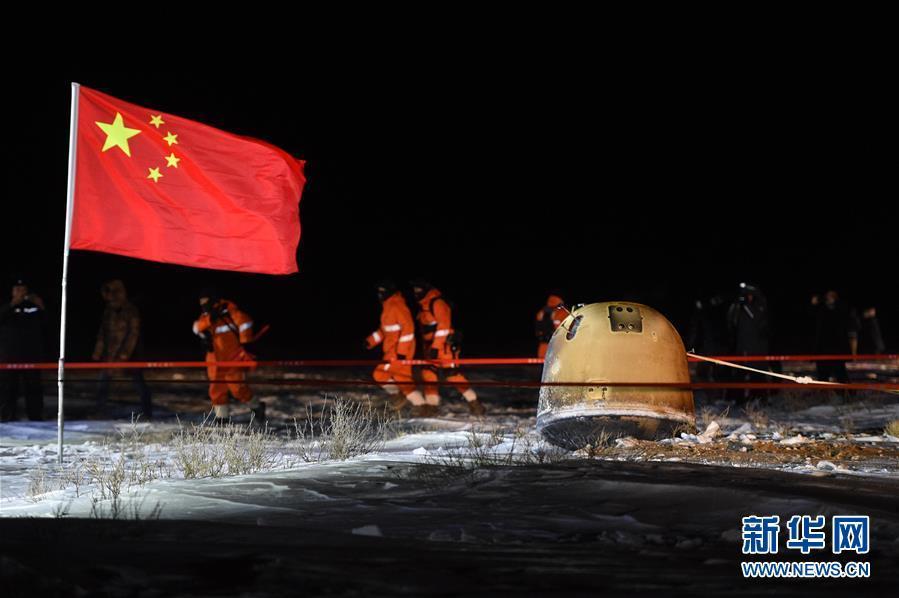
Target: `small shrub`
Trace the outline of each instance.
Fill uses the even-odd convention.
[[[373,407],[370,401],[362,402],[340,398],[336,398],[323,407],[320,417],[316,419],[311,407],[307,404],[307,415],[302,425],[294,419],[294,431],[298,444],[299,455],[305,462],[316,462],[325,459],[344,460],[374,452],[382,448],[390,432],[393,421],[388,408],[380,409]]]
[[[723,421],[729,414],[730,406],[726,406],[723,410],[718,411],[708,406],[704,406],[699,410],[698,419],[704,431],[712,421]]]
[[[30,470],[28,474],[28,485],[27,494],[30,500],[36,502],[40,500],[40,496],[50,491],[50,478],[47,471],[42,465],[38,465],[37,468]]]
[[[534,436],[518,429],[511,436],[512,443],[507,453],[497,453],[495,447],[505,441],[506,437],[500,428],[493,428],[488,434],[468,431],[466,447],[449,450],[443,453],[425,457],[424,462],[416,465],[402,475],[420,481],[430,486],[438,486],[460,479],[474,480],[480,472],[490,468],[503,467],[530,466],[556,463],[565,459],[570,455],[569,451],[542,441],[534,442]]]
[[[272,468],[274,461],[271,449],[271,434],[267,428],[256,429],[251,426],[244,427],[233,425],[211,425],[206,421],[188,428],[182,426],[173,439],[176,458],[184,478],[188,479],[248,474]]]
[[[769,418],[765,410],[762,406],[759,400],[755,400],[746,404],[743,408],[744,413],[749,421],[756,430],[761,430],[767,427],[769,422]]]

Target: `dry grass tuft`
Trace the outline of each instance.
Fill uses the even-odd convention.
[[[40,500],[42,495],[52,490],[50,486],[51,480],[47,471],[42,465],[38,465],[38,467],[29,471],[27,476],[28,480],[27,496],[31,501],[36,502]]]
[[[207,420],[198,425],[193,425],[189,428],[182,426],[179,431],[173,438],[176,460],[185,479],[189,479],[249,474],[270,469],[274,463],[271,434],[267,427],[259,428],[249,425],[245,427],[234,425],[213,425]]]
[[[884,429],[884,433],[891,436],[895,437],[899,437],[899,420],[893,420],[886,425]]]
[[[393,424],[393,417],[386,405],[382,408],[375,408],[370,401],[356,401],[348,399],[335,398],[322,407],[320,415],[316,418],[311,406],[307,404],[307,413],[302,425],[294,419],[294,433],[297,440],[299,457],[308,462],[317,462],[325,459],[344,460],[374,452],[382,448],[391,432]]]
[[[566,450],[535,439],[534,435],[517,428],[509,437],[499,428],[493,428],[487,432],[468,431],[466,437],[467,445],[464,447],[426,456],[423,462],[399,473],[402,477],[422,482],[429,486],[440,486],[460,479],[469,483],[477,479],[480,473],[490,468],[539,465],[556,463],[569,457],[571,453]],[[497,446],[507,441],[511,443],[500,452],[496,450]]]
[[[759,400],[754,400],[747,403],[743,408],[744,414],[755,430],[762,430],[768,427],[769,422],[769,418],[767,413]]]
[[[697,418],[703,430],[707,428],[712,421],[716,421],[720,422],[724,420],[728,417],[730,409],[729,405],[722,410],[717,410],[707,406],[700,408]]]

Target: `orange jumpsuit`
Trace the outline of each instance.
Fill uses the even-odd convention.
[[[413,318],[401,292],[396,292],[383,301],[379,328],[366,338],[370,349],[381,344],[384,360],[391,361],[414,358],[415,346],[415,332]],[[412,370],[413,366],[395,363],[379,364],[373,372],[374,379],[381,384],[395,384],[403,394],[407,396],[415,391]]]
[[[221,361],[243,361],[253,359],[243,348],[242,344],[253,340],[252,320],[233,303],[226,300],[219,300],[214,307],[218,317],[213,320],[209,314],[204,313],[193,325],[193,332],[199,336],[207,338],[211,335],[213,351],[206,354],[207,372],[210,380],[209,395],[213,405],[227,405],[229,391],[234,398],[247,404],[252,398],[252,393],[246,382],[246,368],[219,368],[214,364]]]
[[[556,295],[550,295],[545,306],[538,311],[536,315],[536,328],[538,340],[538,357],[544,359],[548,346],[549,338],[552,334],[561,324],[567,314],[558,308],[563,302],[562,298]]]
[[[431,288],[420,301],[420,310],[417,315],[425,347],[424,357],[430,359],[458,359],[458,351],[454,351],[447,339],[453,334],[451,308],[437,289]],[[426,399],[429,404],[439,404],[440,397],[438,387],[438,367],[444,372],[447,381],[459,383],[456,387],[468,401],[477,399],[467,380],[455,365],[442,365],[440,366],[428,366],[423,369],[422,374]]]

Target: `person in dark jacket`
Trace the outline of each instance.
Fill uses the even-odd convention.
[[[828,290],[822,299],[819,295],[812,296],[811,303],[814,312],[815,330],[815,341],[814,352],[821,355],[832,354],[837,355],[858,354],[858,319],[856,313],[843,304],[835,290]],[[818,378],[822,380],[847,383],[849,380],[845,361],[828,360],[816,362]]]
[[[689,330],[686,342],[688,350],[707,356],[722,355],[727,353],[729,349],[726,328],[728,306],[724,298],[717,294],[707,299],[698,299],[694,302],[694,306],[689,325]],[[715,380],[713,365],[706,362],[700,362],[697,368],[697,374],[700,379],[709,380]]]
[[[140,344],[140,315],[138,310],[127,298],[125,286],[121,280],[110,280],[101,287],[101,294],[106,304],[92,357],[94,361],[109,362],[119,362],[132,360]],[[151,393],[144,380],[141,369],[118,370],[123,372],[131,378],[140,398],[143,418],[148,421],[152,416]],[[98,412],[105,409],[109,394],[110,370],[103,370],[100,377],[97,401]]]
[[[862,354],[881,354],[885,352],[886,348],[877,316],[875,307],[871,306],[864,309],[862,313],[858,338],[858,351]]]
[[[740,283],[738,299],[732,303],[728,310],[727,318],[732,352],[736,355],[767,355],[769,348],[769,326],[767,301],[764,295],[757,286],[746,283]]]
[[[729,336],[730,351],[735,355],[747,356],[754,355],[767,355],[769,351],[769,324],[767,300],[760,288],[755,285],[747,283],[740,283],[737,299],[728,307],[727,318],[727,325]],[[736,369],[733,374],[735,381],[762,381],[759,376],[747,372],[736,373]],[[748,390],[742,390],[730,395],[745,399],[750,398],[751,394]]]
[[[26,363],[41,362],[44,358],[45,317],[44,304],[40,297],[31,292],[26,282],[17,278],[12,288],[11,301],[0,305],[0,363]],[[10,421],[16,419],[16,407],[20,386],[24,391],[27,416],[29,420],[43,420],[43,392],[39,370],[0,370],[0,421]]]

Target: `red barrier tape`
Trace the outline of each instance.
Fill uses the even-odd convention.
[[[780,389],[803,390],[852,390],[899,391],[899,383],[844,383],[834,384],[812,383],[803,384],[787,382],[783,383],[751,382],[716,383],[690,382],[563,382],[517,381],[472,380],[464,382],[443,380],[432,383],[440,386],[463,387],[471,386],[478,387],[534,388],[555,386],[562,387],[619,387],[691,389],[695,390],[712,389],[750,389],[769,390]],[[379,386],[381,384],[372,380],[348,379],[269,379],[259,380],[251,378],[245,382],[254,386],[266,385],[289,386]],[[233,380],[190,380],[164,380],[162,384],[188,384],[233,383]],[[95,380],[73,380],[66,383],[95,383]],[[131,382],[130,378],[114,378],[109,382]]]
[[[899,354],[873,355],[787,355],[765,356],[710,356],[715,359],[734,362],[803,362],[826,361],[896,361],[899,366]],[[389,362],[381,360],[270,360],[268,361],[247,361],[215,362],[215,366],[235,368],[279,367],[372,367]],[[65,364],[65,370],[140,369],[206,368],[209,364],[204,361],[185,361],[181,362],[161,361],[142,361],[140,362],[74,362]],[[399,364],[418,366],[428,365],[461,366],[543,365],[543,360],[538,358],[466,358],[454,360],[424,360],[420,359],[396,360]],[[24,369],[55,370],[59,367],[55,361],[41,363],[0,363],[0,370],[17,370]],[[687,358],[692,362],[701,362],[696,358]]]

